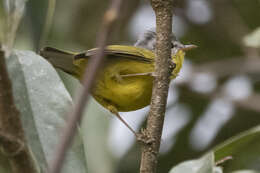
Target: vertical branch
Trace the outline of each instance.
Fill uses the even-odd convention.
[[[33,160],[31,156],[28,148],[26,145],[24,131],[22,127],[22,122],[20,118],[20,114],[15,105],[13,97],[12,88],[11,82],[8,76],[5,59],[5,55],[4,51],[0,50],[0,150],[1,154],[7,156],[9,162],[12,170],[15,173],[25,172],[28,173],[35,173],[36,171]]]
[[[56,0],[48,0],[48,5],[46,15],[44,27],[42,31],[41,37],[40,38],[39,45],[37,45],[37,49],[36,49],[38,52],[39,48],[43,47],[44,43],[45,43],[50,31],[53,20],[53,17],[55,12]]]
[[[156,18],[156,28],[157,36],[156,47],[155,70],[155,79],[154,79],[152,96],[150,112],[149,113],[147,123],[147,127],[145,131],[149,138],[151,142],[144,144],[142,150],[142,154],[140,170],[141,173],[155,173],[157,165],[157,158],[159,150],[164,119],[170,79],[169,79],[171,71],[169,63],[169,59],[171,56],[171,49],[170,45],[171,39],[170,35],[172,32],[172,20],[173,0],[151,0],[151,4],[155,12]]]
[[[86,103],[87,103],[89,94],[94,82],[97,75],[97,71],[101,68],[102,63],[104,59],[104,51],[109,35],[110,35],[115,21],[118,19],[121,2],[121,0],[112,0],[110,8],[106,12],[104,16],[102,26],[97,38],[97,46],[99,49],[97,53],[91,58],[90,62],[87,66],[84,74],[83,83],[84,87],[82,92],[80,92],[77,98],[75,106],[71,114],[68,118],[68,123],[64,130],[63,136],[61,137],[61,141],[58,146],[57,150],[54,154],[55,158],[50,167],[49,173],[60,173],[65,157],[67,151],[72,142],[76,132],[77,126],[80,122]]]

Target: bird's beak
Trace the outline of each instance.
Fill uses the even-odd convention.
[[[191,44],[189,45],[182,45],[184,46],[179,49],[182,50],[186,52],[187,51],[198,47],[198,46]]]

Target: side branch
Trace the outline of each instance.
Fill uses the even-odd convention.
[[[107,41],[112,30],[114,25],[114,22],[118,19],[119,15],[120,7],[122,0],[112,0],[110,7],[106,12],[104,16],[102,25],[99,33],[97,39],[97,47],[99,47],[99,51],[91,59],[85,70],[83,81],[84,88],[78,95],[75,106],[68,118],[68,123],[64,129],[64,134],[61,138],[61,140],[54,155],[55,157],[53,161],[50,166],[49,173],[57,173],[61,172],[62,165],[64,161],[67,151],[72,142],[75,135],[77,129],[77,125],[80,123],[85,106],[88,100],[89,95],[92,87],[97,75],[97,71],[101,68],[104,57],[104,52]]]
[[[172,0],[151,0],[151,4],[155,12],[156,16],[156,29],[157,35],[156,48],[155,71],[155,79],[153,85],[153,90],[150,111],[148,117],[147,123],[147,127],[144,133],[148,134],[152,142],[145,144],[142,149],[142,154],[140,170],[141,173],[155,173],[157,165],[157,158],[160,146],[163,125],[165,112],[168,93],[170,79],[169,79],[171,71],[169,61],[170,56],[171,58],[171,47],[170,47],[172,28],[172,16],[173,4]]]

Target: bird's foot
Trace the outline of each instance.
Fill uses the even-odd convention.
[[[138,142],[140,142],[142,144],[147,145],[151,145],[155,140],[149,133],[146,129],[140,129],[142,130],[138,133],[137,134],[136,138]]]
[[[120,83],[122,83],[123,80],[121,75],[119,74],[115,74],[115,76],[114,74],[112,78],[117,82]]]
[[[114,114],[115,116],[116,114],[116,117],[130,130],[137,138],[138,135],[135,131],[119,114],[117,110],[114,106],[110,105],[109,106],[108,104],[107,109],[111,111],[110,112]]]
[[[172,72],[176,67],[176,63],[175,63],[171,60],[169,61],[170,73],[172,73]]]

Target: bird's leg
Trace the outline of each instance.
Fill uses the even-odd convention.
[[[137,73],[129,74],[119,75],[122,77],[129,77],[142,76],[151,76],[155,77],[155,76],[154,72],[148,72],[146,73]]]
[[[137,138],[138,136],[138,134],[132,129],[134,128],[131,128],[129,124],[120,116],[117,110],[114,106],[111,105],[107,107],[110,111],[112,113],[115,115],[116,115],[116,117],[130,130]]]
[[[154,140],[149,134],[146,130],[142,129],[140,133],[135,132],[131,126],[120,116],[116,108],[112,105],[108,105],[107,108],[109,111],[115,115],[135,136],[138,142],[142,143],[143,144],[151,144]]]
[[[114,113],[121,122],[134,134],[138,142],[140,142],[146,144],[151,144],[154,140],[149,134],[146,130],[142,129],[140,133],[135,132],[128,124],[119,114],[118,112],[111,112]]]
[[[129,130],[137,137],[139,135],[132,129],[134,128],[131,128],[129,124],[120,116],[118,112],[114,113],[117,117]]]

